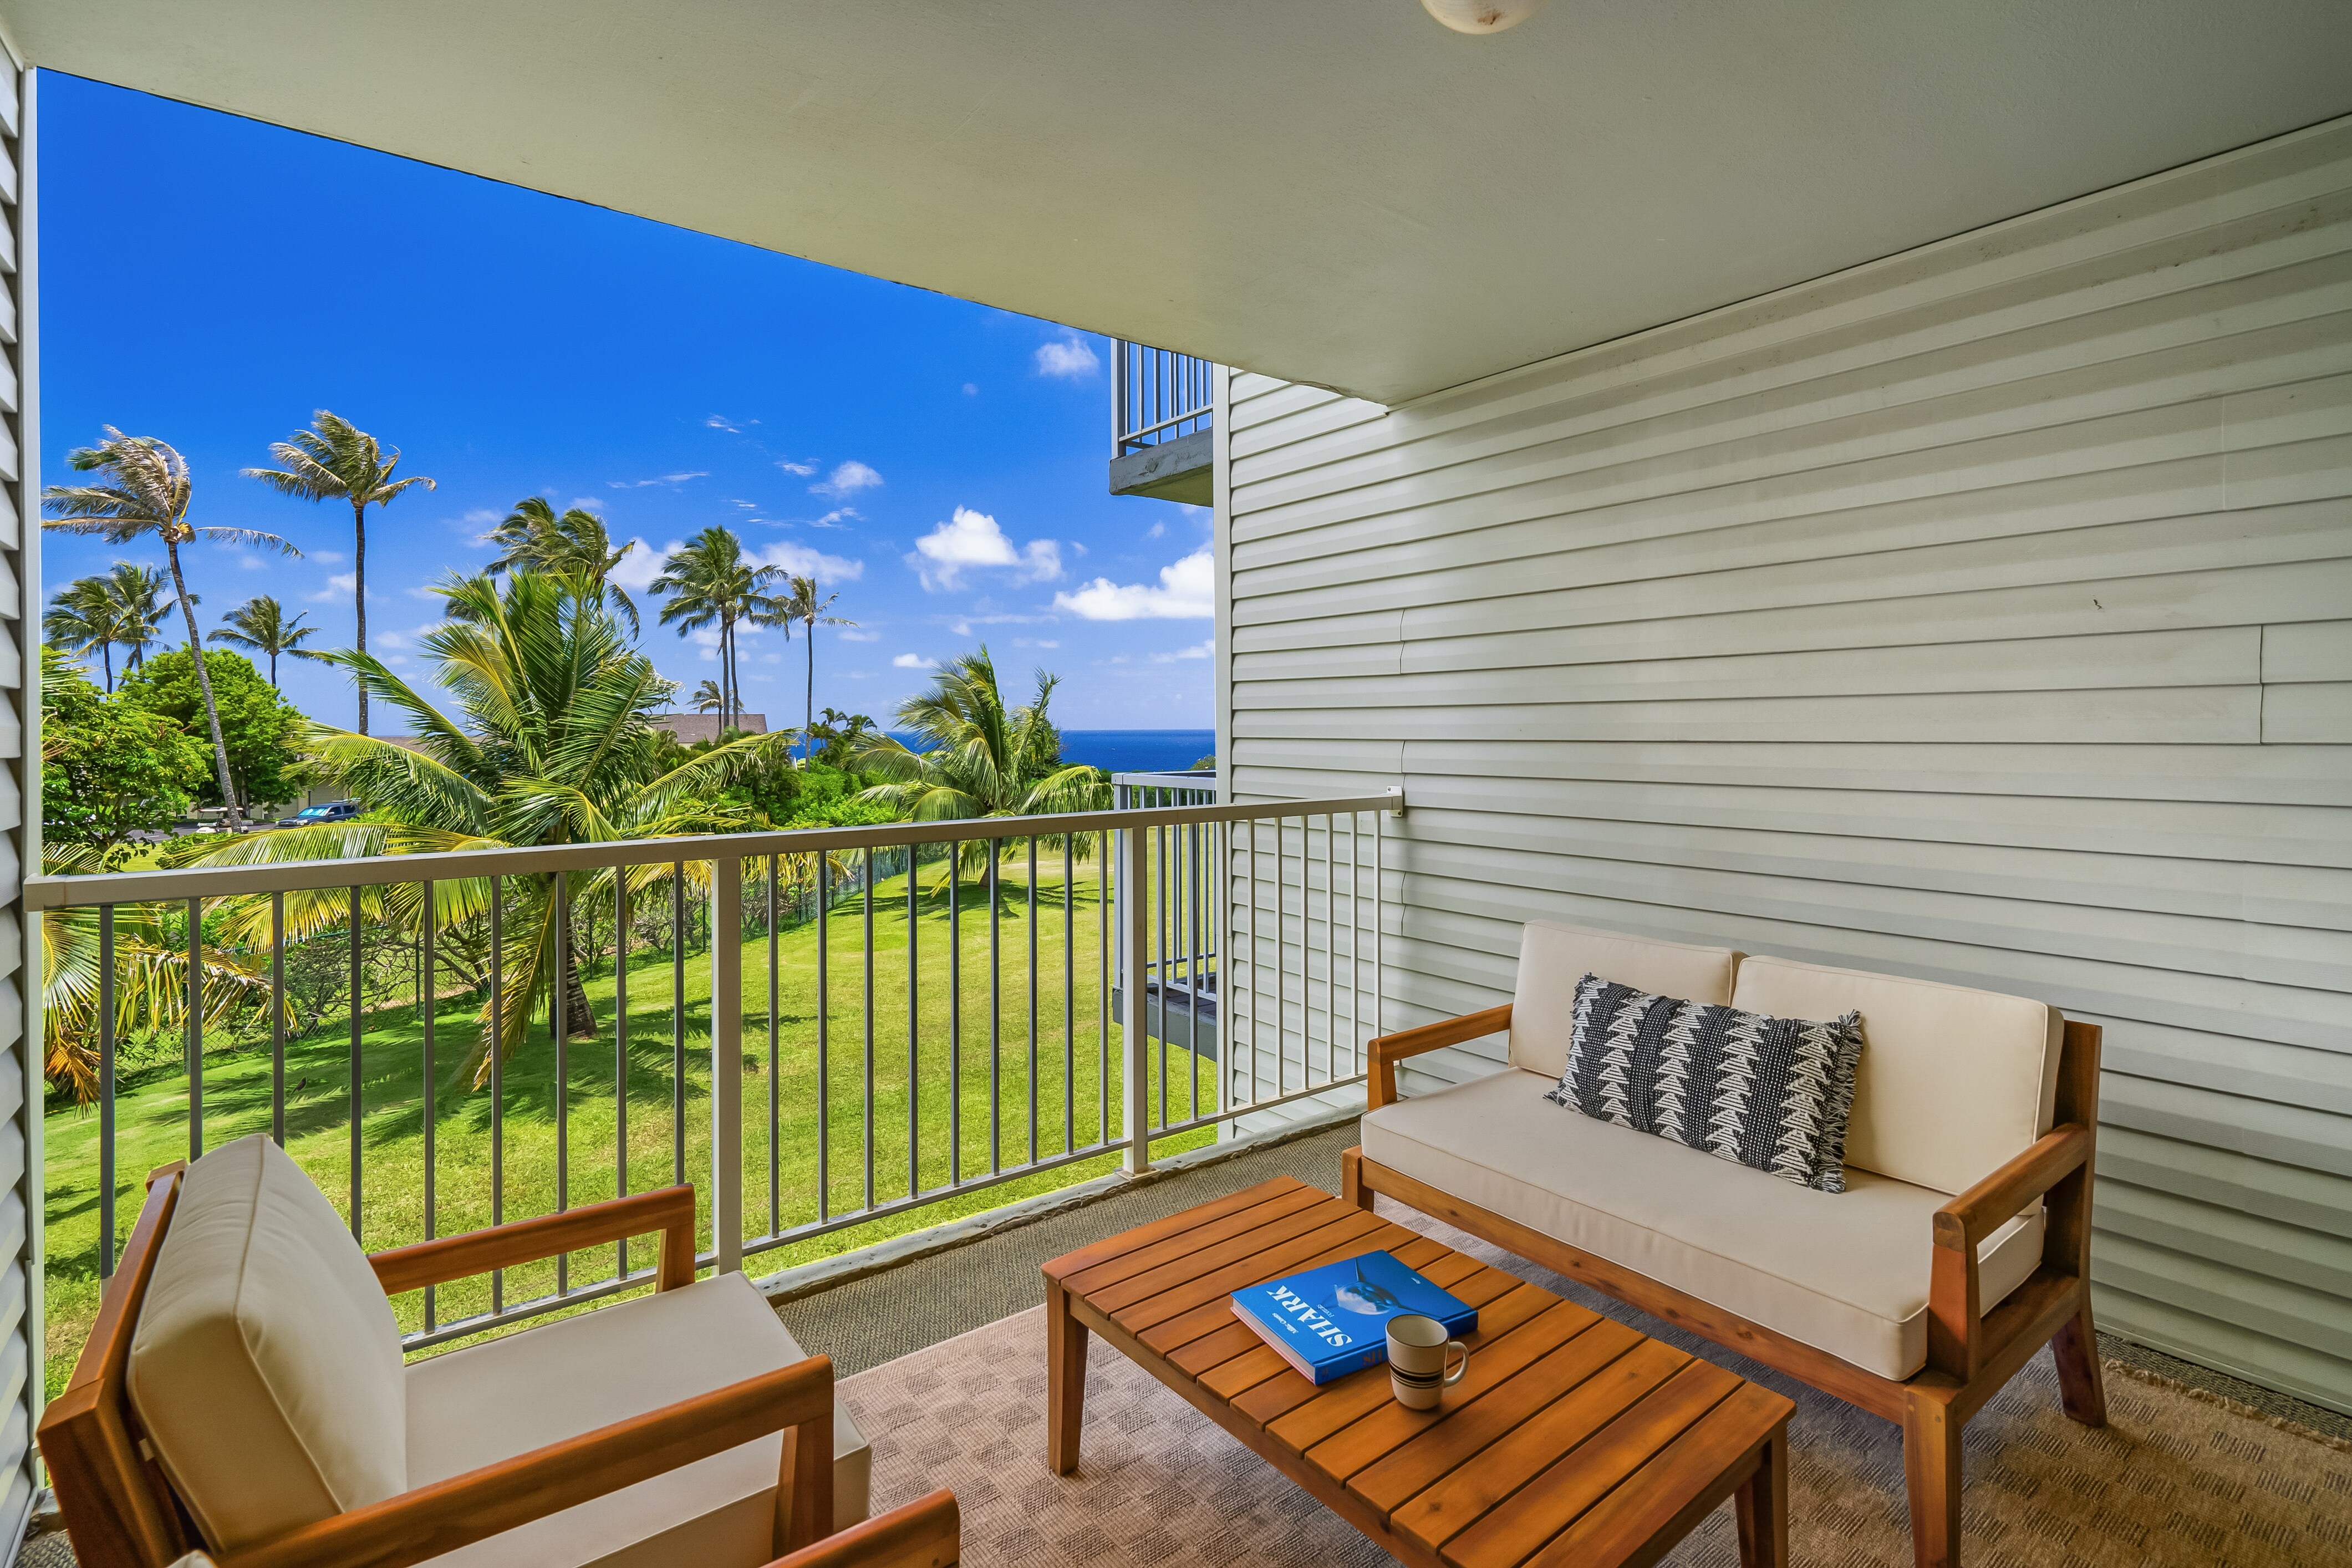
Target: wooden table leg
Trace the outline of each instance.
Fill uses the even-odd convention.
[[[1071,1310],[1068,1293],[1059,1281],[1046,1279],[1046,1310],[1048,1335],[1048,1464],[1055,1474],[1068,1475],[1077,1468],[1089,1333]]]
[[[1789,1460],[1787,1428],[1785,1418],[1761,1447],[1757,1467],[1735,1495],[1742,1568],[1788,1568],[1789,1560],[1787,1489]]]

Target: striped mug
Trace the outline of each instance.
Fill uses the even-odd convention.
[[[1408,1409],[1429,1410],[1437,1407],[1444,1389],[1458,1382],[1466,1372],[1469,1352],[1462,1342],[1449,1339],[1445,1327],[1433,1317],[1407,1313],[1391,1320],[1387,1329],[1387,1352],[1394,1398]],[[1448,1371],[1447,1363],[1454,1352],[1459,1352],[1460,1361]]]

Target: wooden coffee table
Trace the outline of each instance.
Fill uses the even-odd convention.
[[[1289,1177],[1281,1177],[1095,1244],[1045,1264],[1049,1363],[1048,1458],[1056,1474],[1076,1468],[1088,1331],[1105,1338],[1391,1554],[1421,1568],[1514,1568],[1517,1565],[1654,1563],[1727,1497],[1736,1498],[1742,1559],[1751,1568],[1785,1565],[1788,1399]],[[1231,1314],[1231,1290],[1376,1249],[1385,1249],[1480,1310],[1467,1373],[1433,1412],[1411,1412],[1392,1401],[1386,1367],[1372,1368],[1316,1388]]]

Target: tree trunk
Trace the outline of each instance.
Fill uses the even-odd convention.
[[[570,896],[563,902],[557,937],[563,958],[564,983],[561,1003],[551,1002],[551,1023],[563,1030],[565,1038],[595,1038],[598,1026],[586,994],[575,935],[576,909]]]
[[[806,626],[807,658],[807,680],[804,703],[803,748],[805,760],[813,744],[809,735],[813,728],[814,658],[814,622],[813,618]]]
[[[215,752],[218,781],[224,796],[225,824],[232,829],[241,825],[242,816],[234,785],[211,683],[200,644],[196,622],[183,575],[176,541],[165,537],[169,566],[188,629],[192,659],[204,703]]]
[[[365,605],[365,566],[364,503],[354,501],[355,545],[355,565],[356,651],[363,656],[367,649],[367,624]],[[354,678],[357,689],[357,732],[365,737],[369,732],[369,709],[367,690],[363,681]]]
[[[111,639],[101,643],[102,659],[105,675],[107,694],[111,695],[114,689],[114,679],[111,662]]]

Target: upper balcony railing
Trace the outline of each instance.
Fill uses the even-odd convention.
[[[824,1238],[1097,1157],[1148,1169],[1153,1143],[1360,1080],[1381,1016],[1382,824],[1403,802],[1394,795],[1240,805],[1156,802],[1108,812],[28,879],[52,953],[94,971],[95,1222],[86,1241],[51,1226],[51,1251],[110,1273],[147,1165],[205,1148],[257,1131],[291,1148],[373,1250],[691,1179],[702,1209],[703,1264],[727,1271],[754,1254],[821,1255]],[[643,1284],[651,1272],[621,1244],[395,1303],[411,1344],[430,1344]],[[126,999],[169,996],[185,980],[162,1037],[125,1039]],[[1198,792],[1186,774],[1120,791]]]
[[[1119,340],[1115,344],[1113,384],[1113,459],[1211,427],[1213,398],[1211,362],[1178,353]]]

